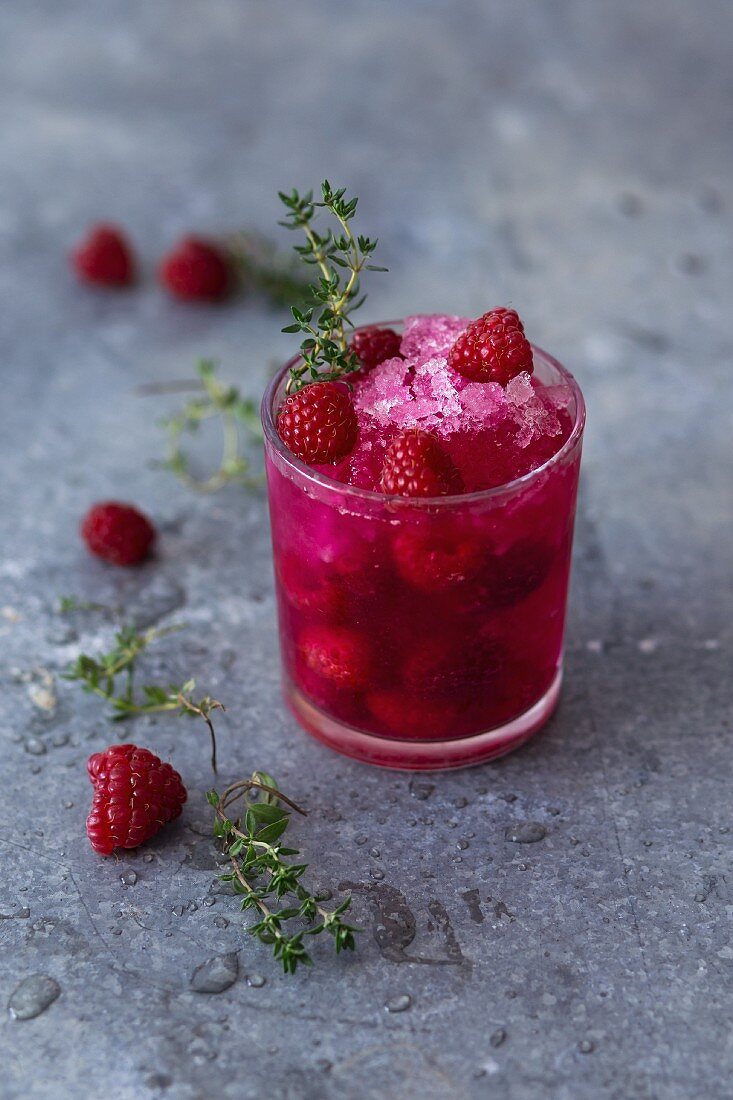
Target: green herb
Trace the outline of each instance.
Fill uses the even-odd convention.
[[[309,287],[298,266],[289,259],[285,260],[279,256],[275,247],[268,239],[254,232],[247,231],[237,234],[228,241],[228,247],[241,281],[245,289],[261,292],[275,307],[289,306],[293,301],[305,302],[308,296]]]
[[[197,701],[193,696],[195,682],[192,678],[179,685],[147,685],[142,687],[139,694],[135,692],[134,677],[137,660],[152,642],[183,628],[179,625],[162,628],[151,628],[141,633],[131,626],[120,629],[115,635],[115,644],[110,651],[96,657],[80,654],[64,675],[63,679],[81,682],[84,691],[101,696],[112,705],[112,720],[121,720],[134,715],[170,712],[203,719],[208,728],[211,740],[211,767],[216,774],[216,741],[211,717],[212,711],[225,709],[222,703],[207,695]],[[62,603],[67,610],[85,606],[67,597]]]
[[[249,933],[272,948],[274,958],[280,962],[285,973],[294,973],[298,964],[313,965],[304,943],[304,937],[326,933],[333,938],[336,953],[355,948],[354,933],[362,930],[341,919],[351,906],[350,896],[333,909],[324,909],[320,899],[300,882],[308,864],[289,862],[286,857],[299,856],[299,850],[282,846],[280,839],[288,826],[290,815],[285,806],[305,816],[305,811],[278,790],[274,778],[262,772],[255,772],[249,780],[242,780],[229,786],[220,797],[213,789],[207,796],[215,811],[214,833],[222,842],[230,861],[231,871],[221,876],[242,897],[241,910],[256,910],[259,920],[248,928]],[[231,820],[228,810],[241,797],[244,805],[244,820]],[[258,802],[247,798],[250,791],[263,792]],[[306,926],[294,932],[288,930],[297,919]],[[292,903],[278,907],[283,899]]]
[[[312,305],[302,310],[297,305],[291,307],[294,323],[285,327],[284,332],[306,334],[300,348],[302,362],[291,369],[287,390],[294,393],[312,380],[330,380],[344,376],[360,368],[359,358],[348,346],[346,327],[354,328],[350,315],[366,300],[360,291],[360,275],[363,270],[387,271],[369,262],[378,242],[361,235],[355,236],[351,226],[358,200],[345,198],[345,189],[333,190],[327,180],[322,184],[322,202],[314,202],[311,190],[302,196],[294,189],[289,195],[280,191],[279,196],[288,212],[282,225],[289,229],[303,231],[307,243],[295,247],[295,251],[306,264],[318,267],[319,279],[308,288]],[[337,232],[327,229],[322,235],[312,225],[317,210],[325,208],[337,222]]]
[[[230,483],[251,487],[261,484],[261,477],[250,474],[250,462],[240,451],[242,427],[254,440],[262,440],[262,431],[256,403],[251,400],[242,398],[237,388],[222,384],[215,376],[215,363],[203,359],[197,366],[199,382],[178,382],[155,384],[140,387],[138,392],[148,394],[195,389],[203,391],[188,401],[177,415],[161,422],[168,435],[167,457],[162,465],[174,473],[190,488],[203,493],[214,493]],[[198,478],[191,473],[188,459],[182,448],[182,439],[185,433],[195,433],[204,422],[215,418],[220,420],[223,439],[222,458],[218,469],[207,478]]]

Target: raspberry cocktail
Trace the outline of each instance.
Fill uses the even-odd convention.
[[[583,398],[573,378],[552,357],[529,345],[515,311],[496,309],[475,322],[449,316],[417,316],[397,324],[358,329],[348,345],[359,364],[343,379],[315,380],[287,394],[293,378],[300,379],[299,358],[286,365],[270,385],[263,402],[267,471],[286,700],[301,724],[318,739],[346,754],[376,764],[414,770],[476,764],[512,750],[546,723],[557,702],[562,678],[562,650],[574,514],[584,420]]]

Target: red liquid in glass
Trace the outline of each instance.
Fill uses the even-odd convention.
[[[267,469],[286,696],[302,724],[333,747],[370,762],[408,768],[453,766],[485,760],[516,747],[548,719],[558,694],[582,424],[582,399],[570,376],[542,352],[535,352],[535,375],[512,380],[506,391],[452,379],[443,355],[463,321],[447,318],[421,318],[407,323],[403,346],[410,359],[384,364],[354,386],[361,433],[355,451],[342,463],[313,472],[292,457],[268,428]],[[416,426],[435,432],[459,469],[468,493],[429,501],[390,497],[376,492],[384,449],[398,428]],[[276,385],[267,399],[276,412],[283,388]]]

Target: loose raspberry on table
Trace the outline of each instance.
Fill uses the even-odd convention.
[[[295,456],[310,464],[327,464],[337,462],[351,452],[357,439],[358,423],[350,393],[344,384],[329,381],[312,383],[285,398],[277,417],[277,426],[280,437]]]
[[[119,502],[108,501],[95,504],[90,508],[81,525],[81,533],[90,552],[109,563],[122,566],[137,564],[146,558],[155,542],[156,532],[148,518],[134,506]]]
[[[391,441],[386,453],[380,484],[381,491],[388,494],[412,497],[430,497],[460,493],[463,488],[461,475],[434,435],[419,429],[408,429],[397,433]]]
[[[516,311],[503,308],[498,308],[490,311],[471,323],[456,340],[448,355],[448,364],[463,376],[474,382],[495,382],[505,385],[514,377],[524,371],[531,374],[533,370],[533,360],[532,349],[524,334],[523,325]]]
[[[185,301],[214,301],[224,298],[232,288],[232,269],[226,253],[215,243],[195,236],[188,236],[179,241],[162,261],[159,268],[160,283],[174,296]]]
[[[370,647],[361,635],[347,628],[335,627],[313,627],[303,633],[298,648],[299,653],[304,663],[313,673],[341,689],[355,691],[363,689],[368,681],[372,663]]]
[[[388,359],[396,357],[400,354],[401,338],[393,329],[370,326],[356,331],[351,340],[351,348],[357,355],[364,369],[368,371],[377,366]]]
[[[85,237],[72,252],[70,257],[73,270],[82,281],[95,285],[113,287],[123,287],[133,283],[135,276],[135,263],[131,247],[122,230],[112,224],[102,223],[90,228]]]
[[[106,857],[116,848],[135,848],[152,837],[166,824],[179,816],[188,795],[178,772],[150,751],[128,743],[110,746],[106,751],[89,756],[87,768],[94,790],[92,806],[86,822],[87,834],[94,850]]]

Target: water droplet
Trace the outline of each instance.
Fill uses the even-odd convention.
[[[12,919],[30,915],[30,910],[25,908],[20,908],[17,902],[7,901],[9,902],[0,902],[0,920],[5,919]]]
[[[517,800],[517,796],[511,792],[510,794],[506,794],[501,796],[506,803],[513,803]]]
[[[547,830],[542,824],[535,822],[522,822],[517,824],[509,826],[505,829],[505,840],[515,843],[533,843],[543,840],[547,834]]]
[[[316,891],[318,900],[322,901],[326,901],[332,899],[333,895],[332,891],[328,889],[320,889]]]
[[[497,1048],[503,1044],[507,1037],[507,1033],[504,1029],[500,1028],[492,1033],[489,1040],[491,1047]]]
[[[469,804],[468,799],[464,797],[460,797],[455,799],[453,803],[454,807],[459,809],[467,807]]]
[[[183,915],[184,910],[182,905],[179,904],[172,907],[172,912],[174,915],[179,917]]]
[[[143,862],[148,863],[152,862],[154,858],[153,854],[149,852],[148,852],[143,855]]]
[[[237,979],[239,966],[237,952],[232,952],[225,955],[217,956],[205,961],[196,968],[191,977],[191,987],[195,992],[207,994],[218,994],[229,988]]]
[[[381,854],[380,850],[375,847],[370,849],[369,855],[373,858],[379,858]]]
[[[206,907],[213,907],[216,903],[216,897],[207,897],[203,899],[203,905]]]
[[[643,846],[647,847],[651,847],[653,842],[650,840],[644,840],[643,842]]]
[[[222,916],[215,917],[213,922],[216,927],[222,929],[227,928],[229,924],[228,919]]]
[[[362,846],[367,843],[368,837],[364,835],[360,835],[355,838],[355,844],[358,846]]]
[[[39,974],[34,974],[25,978],[16,988],[11,995],[8,1002],[8,1010],[11,1017],[20,1020],[32,1019],[38,1016],[56,1000],[61,992],[61,987],[53,978]]]
[[[112,935],[119,936],[122,934],[122,929],[119,927],[111,927],[109,930]]]
[[[247,977],[247,984],[254,988],[261,988],[266,984],[266,980],[264,976],[257,974],[252,974]]]
[[[128,886],[132,886],[136,884],[138,880],[138,875],[134,870],[130,869],[120,874],[119,878],[123,885]]]
[[[70,737],[68,732],[56,733],[52,738],[52,745],[55,747],[64,747],[69,743]]]
[[[699,892],[694,895],[694,901],[699,903],[707,901],[707,895],[701,892]]]
[[[385,1009],[391,1013],[400,1013],[408,1010],[412,1004],[412,999],[410,995],[406,994],[402,994],[391,999],[385,1003]]]
[[[196,912],[198,909],[198,905],[193,901],[191,900],[186,903],[185,908],[185,912]]]
[[[729,827],[724,825],[719,827],[719,833],[723,834],[727,834],[730,830],[729,831]]]
[[[72,801],[65,801],[63,806],[67,809],[70,809],[74,807],[74,802]]]
[[[46,746],[40,739],[32,737],[27,739],[25,743],[25,751],[32,755],[38,756],[46,754],[47,750]]]
[[[590,1040],[584,1040],[578,1043],[578,1049],[581,1053],[586,1054],[593,1052],[595,1048],[594,1043]]]
[[[417,800],[423,801],[428,799],[435,789],[435,784],[433,783],[411,780],[409,785],[409,789],[412,796]]]
[[[370,871],[370,875],[374,880],[378,881],[382,881],[385,876],[384,872],[378,868],[372,868]]]
[[[468,840],[461,839],[458,840],[456,845],[459,850],[464,851],[469,848],[469,844]]]

